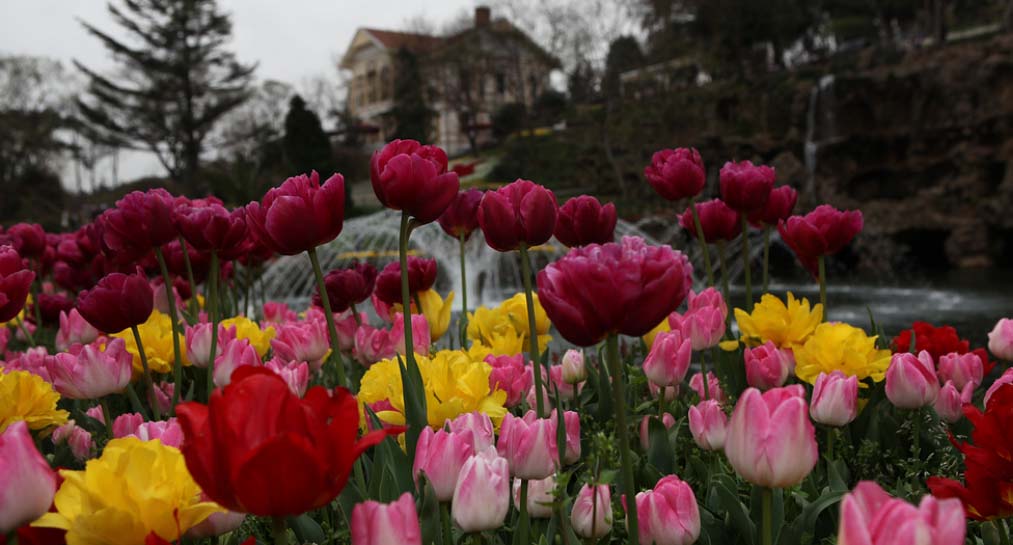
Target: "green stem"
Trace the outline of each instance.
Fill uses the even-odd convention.
[[[286,545],[289,543],[288,538],[286,521],[283,516],[272,517],[272,538],[274,545]]]
[[[217,253],[213,250],[211,253],[207,306],[212,326],[210,347],[206,377],[206,389],[207,399],[210,400],[214,385],[213,377],[217,350],[218,335],[219,307],[218,295],[219,275],[219,265]]]
[[[627,407],[623,372],[618,352],[618,338],[616,334],[610,334],[606,341],[606,354],[607,364],[612,377],[614,405],[616,419],[615,423],[621,457],[623,491],[628,499],[627,504],[628,513],[629,543],[633,545],[639,545],[638,517],[635,499],[635,489],[632,462],[629,444],[629,432],[627,424]]]
[[[726,250],[726,241],[718,241],[719,264],[720,262],[722,288],[724,301],[729,302],[731,301],[730,297],[729,282],[727,269]],[[729,311],[729,320],[732,313]]]
[[[1003,519],[994,519],[993,524],[997,531],[999,535],[1001,545],[1011,545],[1010,537],[1006,523]]]
[[[113,430],[112,426],[113,424],[110,411],[106,397],[99,398],[99,400],[102,411],[108,438],[109,439],[113,439]]]
[[[170,415],[174,413],[182,389],[182,354],[180,346],[180,327],[173,285],[161,248],[156,246],[154,250],[163,279],[171,322],[171,328],[174,354],[173,379],[175,384],[170,407]]]
[[[834,448],[835,444],[836,428],[830,427],[827,431],[827,460],[834,460]]]
[[[747,312],[751,312],[753,300],[752,295],[751,266],[751,253],[749,235],[749,224],[746,215],[742,214],[740,218],[742,229],[742,237],[743,241],[742,258],[744,273],[746,306],[744,307]]]
[[[411,315],[411,299],[409,290],[407,253],[410,234],[410,217],[407,212],[403,211],[400,224],[399,243],[399,260],[401,280],[402,304],[402,311],[404,327],[405,343],[405,358],[414,360],[414,341],[412,332]]]
[[[466,269],[466,240],[463,233],[459,237],[460,259],[461,288],[462,294],[462,314],[460,320],[462,325],[458,328],[462,331],[466,331],[468,316],[468,295]],[[461,348],[465,349],[463,337],[461,340]]]
[[[453,545],[452,523],[450,513],[450,502],[440,502],[440,512],[442,527],[442,536],[444,545]]]
[[[196,318],[199,312],[197,297],[197,285],[195,281],[192,267],[188,252],[187,244],[184,238],[181,235],[178,240],[180,244],[187,275],[187,279],[190,286],[191,296],[188,302],[188,307],[192,316]]]
[[[520,513],[518,521],[517,533],[520,539],[517,543],[526,544],[532,542],[529,540],[530,528],[530,524],[527,506],[528,501],[529,483],[528,479],[522,479],[520,487],[519,509]]]
[[[322,303],[331,343],[331,353],[330,360],[334,362],[335,368],[337,372],[338,381],[340,386],[344,387],[348,386],[343,358],[340,353],[340,345],[328,294],[325,283],[323,274],[315,248],[307,251],[314,271],[316,279],[318,292]]]
[[[145,421],[149,420],[148,415],[132,384],[128,384],[125,389],[129,401],[134,412],[140,414]]]
[[[31,285],[33,307],[36,327],[41,330],[43,326],[41,318],[41,308],[39,302],[39,297],[41,289],[41,284],[42,280],[41,273],[41,267],[36,267],[37,262],[33,259],[29,263],[32,270],[37,270],[35,277]]]
[[[519,247],[522,269],[522,278],[525,290],[526,303],[529,326],[529,356],[532,362],[533,370],[537,415],[540,419],[546,416],[544,408],[543,393],[542,369],[535,316],[531,277],[532,269],[526,244],[522,243]]]
[[[762,285],[764,294],[768,292],[769,282],[769,259],[770,241],[771,227],[765,226],[763,233],[763,268]]]
[[[714,286],[713,270],[710,257],[708,245],[706,241],[699,216],[696,207],[696,197],[694,196],[690,202],[690,210],[692,214],[698,241],[703,255],[708,286]]]
[[[823,308],[823,321],[827,321],[827,310],[826,281],[825,260],[825,256],[818,256],[818,278],[820,293],[820,302]]]
[[[702,351],[700,354],[702,387],[703,391],[703,400],[706,400],[710,399],[709,387],[708,372],[705,355]]]
[[[15,318],[17,325],[20,329],[31,347],[37,346],[33,336],[25,324],[23,319],[19,318]]]
[[[139,331],[136,325],[132,325],[131,330],[136,343],[140,360],[141,360],[145,385],[148,392],[149,403],[155,420],[161,420],[161,415],[156,401],[152,376],[148,363],[147,358]]]
[[[362,320],[360,315],[356,308],[355,303],[351,303],[350,308],[357,326],[362,326]]]
[[[761,492],[762,508],[762,545],[773,545],[773,537],[772,502],[772,489],[764,487]]]
[[[912,448],[913,456],[916,461],[920,459],[920,430],[921,426],[920,409],[915,409],[911,412],[913,416],[912,421]]]

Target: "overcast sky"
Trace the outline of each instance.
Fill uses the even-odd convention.
[[[331,61],[348,46],[356,28],[363,26],[397,29],[405,26],[409,19],[424,16],[438,27],[463,11],[470,11],[478,1],[469,0],[222,0],[221,5],[232,14],[234,36],[231,47],[242,62],[259,62],[257,77],[261,79],[275,79],[296,85],[304,79],[319,75],[333,76],[336,70]],[[0,0],[0,54],[19,54],[47,56],[69,63],[73,58],[101,71],[113,67],[110,58],[97,40],[87,34],[77,20],[83,20],[118,37],[123,34],[113,23],[106,10],[106,2],[101,0]],[[121,160],[121,178],[128,179],[144,175],[163,173],[153,157],[130,157]]]

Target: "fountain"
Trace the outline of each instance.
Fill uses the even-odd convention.
[[[821,77],[817,84],[813,86],[810,92],[806,123],[806,133],[804,145],[804,160],[808,175],[805,190],[806,194],[816,197],[815,190],[815,181],[819,150],[824,143],[834,137],[835,133],[833,105],[834,101],[833,87],[834,83],[834,74],[829,74]]]

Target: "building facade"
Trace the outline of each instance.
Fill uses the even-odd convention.
[[[475,11],[474,26],[447,36],[436,36],[363,28],[358,29],[340,63],[348,80],[347,101],[349,111],[359,122],[366,146],[375,148],[395,137],[396,130],[391,113],[397,74],[396,54],[405,48],[418,59],[427,105],[434,113],[430,130],[431,140],[452,154],[460,153],[488,142],[492,136],[492,115],[505,104],[521,103],[530,109],[541,94],[549,88],[551,70],[559,67],[558,61],[536,44],[522,31],[505,19],[493,19],[489,7],[478,7]]]

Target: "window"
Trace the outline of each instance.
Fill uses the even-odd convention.
[[[497,94],[502,95],[506,92],[506,79],[504,74],[500,72],[495,74],[495,80],[496,90]]]

